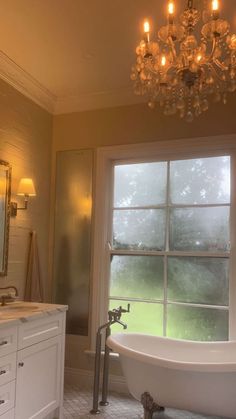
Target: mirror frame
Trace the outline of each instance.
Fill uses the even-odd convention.
[[[10,220],[10,213],[11,191],[11,173],[12,169],[10,164],[4,160],[0,159],[0,166],[4,166],[6,169],[6,182],[5,203],[5,210],[4,231],[4,243],[3,250],[2,263],[0,262],[2,266],[2,271],[0,266],[0,278],[1,276],[5,276],[7,275],[8,263],[8,256],[9,242]]]

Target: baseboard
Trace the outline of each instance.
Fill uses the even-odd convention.
[[[84,386],[93,388],[94,373],[92,371],[72,368],[66,366],[65,371],[65,383],[68,384]],[[109,378],[109,388],[110,390],[115,391],[122,394],[127,394],[129,393],[127,385],[124,377],[120,376],[112,375],[110,373]]]

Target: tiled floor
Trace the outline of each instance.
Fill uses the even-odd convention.
[[[91,389],[81,388],[77,386],[66,386],[65,390],[64,407],[64,419],[90,419],[95,417],[89,413],[92,407],[92,394]],[[101,407],[101,415],[94,415],[99,419],[143,419],[143,410],[141,404],[127,396],[118,394],[114,392],[110,394],[109,399],[110,404],[106,407]],[[223,419],[225,418],[207,417],[186,412],[179,412],[169,409],[167,409],[165,413],[157,414],[153,417],[160,419]]]

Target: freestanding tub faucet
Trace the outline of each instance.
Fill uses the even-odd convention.
[[[130,304],[128,304],[127,309],[123,309],[121,306],[117,308],[108,311],[108,322],[98,328],[96,339],[96,344],[95,367],[94,376],[93,399],[93,407],[90,413],[93,414],[98,414],[101,412],[98,408],[99,391],[100,375],[101,348],[102,334],[102,330],[106,329],[105,339],[107,340],[111,333],[111,325],[117,323],[121,325],[125,330],[128,326],[120,320],[123,313],[130,312]],[[109,404],[107,400],[108,390],[109,359],[110,349],[105,342],[104,364],[103,371],[102,398],[100,405],[105,406]]]

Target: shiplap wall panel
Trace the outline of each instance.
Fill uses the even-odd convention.
[[[0,79],[0,158],[9,162],[12,167],[12,200],[18,202],[19,206],[23,206],[23,198],[16,195],[18,184],[21,177],[32,177],[35,183],[37,196],[30,199],[27,211],[19,211],[17,218],[11,218],[10,225],[8,270],[7,277],[0,277],[0,286],[15,285],[19,290],[21,298],[23,296],[25,281],[29,244],[29,234],[31,230],[37,231],[41,275],[44,283],[45,293],[47,296],[48,274],[48,245],[49,223],[50,188],[51,152],[52,128],[52,116],[44,110]]]

